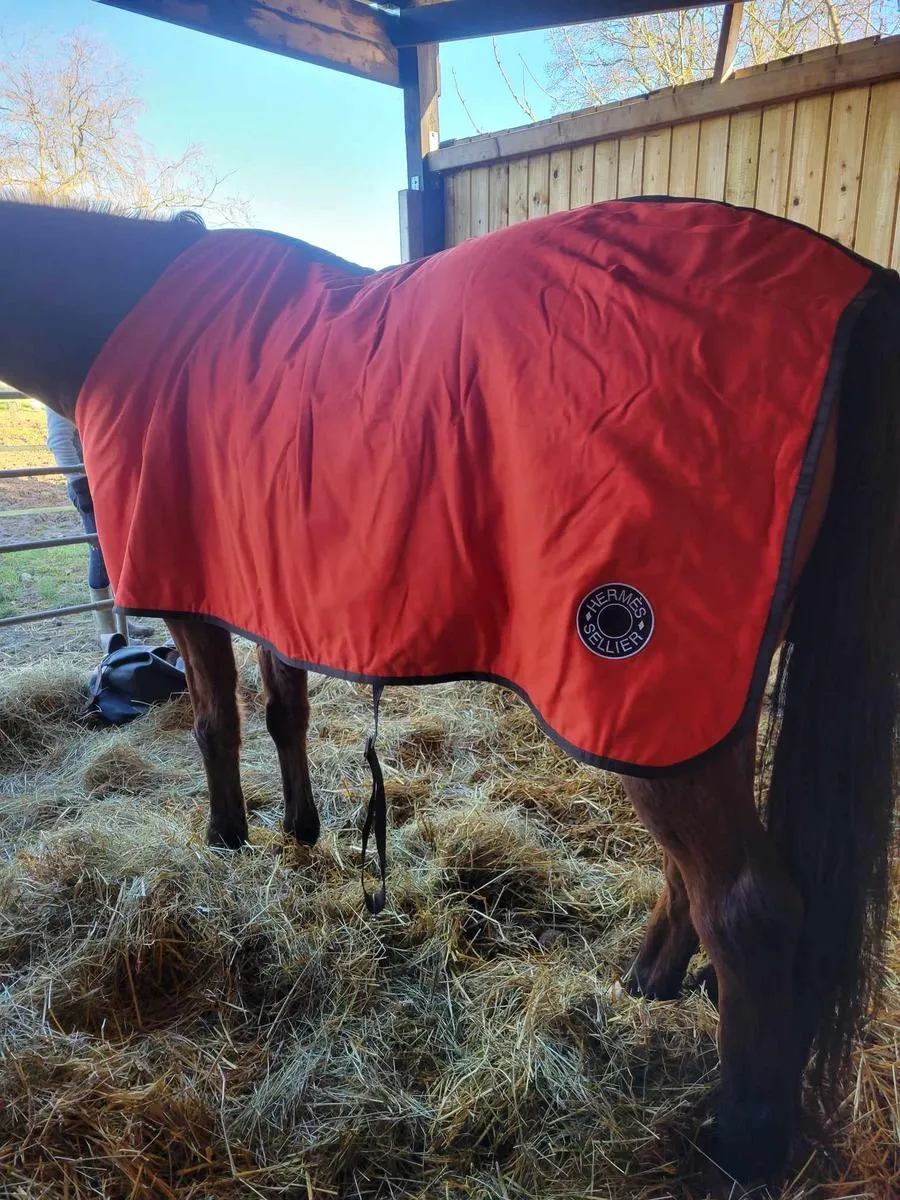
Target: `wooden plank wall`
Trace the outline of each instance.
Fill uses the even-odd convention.
[[[900,79],[894,79],[676,125],[453,172],[446,179],[447,245],[535,216],[608,199],[659,194],[713,198],[758,208],[803,222],[879,262],[900,268]]]

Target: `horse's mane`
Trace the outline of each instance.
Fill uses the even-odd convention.
[[[155,222],[181,221],[193,223],[206,228],[203,217],[192,210],[159,210],[149,213],[137,207],[114,200],[80,196],[47,195],[35,189],[10,186],[0,187],[0,204],[13,204],[66,210]]]
[[[0,217],[5,205],[35,212],[56,209],[64,221],[66,213],[102,216],[135,222],[147,222],[159,226],[173,223],[193,225],[206,232],[207,227],[201,215],[191,210],[145,212],[113,200],[104,200],[80,196],[46,196],[35,190],[22,188],[0,187]],[[327,250],[292,236],[268,230],[259,230],[267,236],[290,243],[302,250],[310,260],[352,275],[367,275],[375,273],[371,268],[363,267]]]

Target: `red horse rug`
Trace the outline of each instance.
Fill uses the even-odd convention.
[[[133,614],[205,617],[268,646],[292,664],[378,685],[470,679],[495,681],[517,690],[564,749],[586,761],[626,773],[653,774],[690,762],[753,723],[788,600],[788,570],[855,315],[882,272],[836,244],[784,219],[708,201],[639,200],[605,203],[520,224],[417,262],[373,274],[297,241],[260,231],[212,231],[180,255],[111,336],[89,374],[76,408],[103,551],[119,607]]]

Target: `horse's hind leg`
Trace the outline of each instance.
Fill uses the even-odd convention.
[[[306,670],[289,666],[267,650],[259,648],[258,658],[266,699],[266,724],[277,750],[281,769],[285,801],[284,830],[302,843],[312,845],[318,840],[320,829],[319,816],[313,799],[307,755],[307,735],[310,713]]]
[[[727,749],[686,775],[661,780],[626,780],[626,789],[641,818],[677,865],[686,888],[693,924],[708,952],[718,978],[721,1081],[713,1156],[726,1171],[744,1183],[765,1178],[782,1166],[799,1107],[802,1064],[795,1043],[793,974],[803,911],[800,896],[758,818],[753,799],[753,738]]]
[[[675,860],[669,853],[664,852],[664,869],[666,885],[651,915],[639,953],[625,982],[631,993],[652,999],[673,1000],[680,991],[690,960],[698,948],[699,940],[691,918],[688,894],[683,878]]]
[[[194,732],[202,756],[208,783],[210,811],[207,839],[210,845],[236,849],[248,842],[248,828],[239,771],[240,719],[236,696],[237,674],[230,634],[221,628],[197,621],[183,620],[166,620],[185,665],[188,686],[194,713]]]

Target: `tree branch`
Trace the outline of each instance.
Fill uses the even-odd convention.
[[[518,94],[505,69],[500,54],[496,37],[492,37],[492,44],[496,64],[510,94],[523,113],[532,121],[536,121],[537,117],[527,101],[527,97]]]

